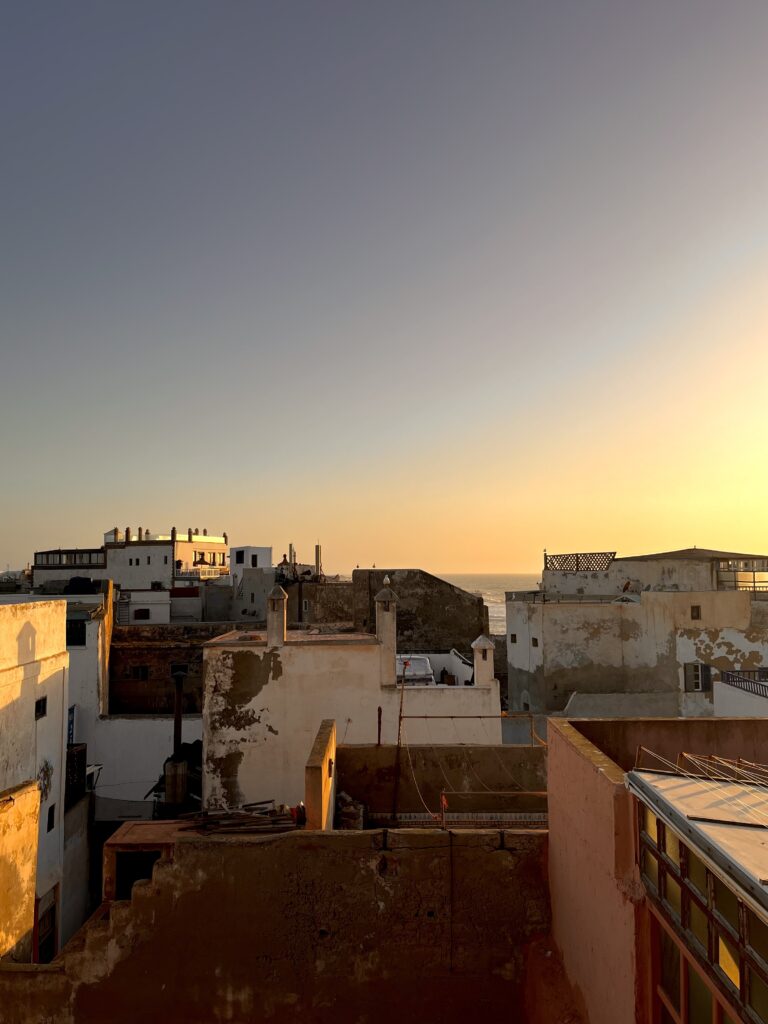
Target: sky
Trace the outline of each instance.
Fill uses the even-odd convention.
[[[24,566],[36,548],[97,545],[112,526],[226,530],[234,544],[271,544],[279,558],[291,540],[307,561],[320,539],[327,572],[365,565],[415,566],[441,573],[537,571],[543,551],[612,550],[627,554],[695,545],[761,553],[768,550],[768,445],[762,387],[768,379],[768,134],[766,130],[768,7],[762,0],[648,0],[641,4],[611,0],[389,0],[385,3],[208,0],[25,2],[0,5],[0,568]]]

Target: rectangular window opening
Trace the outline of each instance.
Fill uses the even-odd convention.
[[[47,697],[40,697],[35,702],[35,719],[38,720],[47,716]]]

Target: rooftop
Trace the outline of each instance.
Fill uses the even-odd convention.
[[[670,551],[633,556],[618,556],[615,561],[647,561],[667,559],[702,561],[717,559],[726,560],[761,560],[768,559],[768,555],[762,554],[750,554],[695,547]]]
[[[306,630],[287,630],[285,645],[304,644],[327,645],[377,645],[379,641],[375,635],[367,633],[357,633],[341,632],[331,633],[313,632]],[[206,642],[204,646],[208,647],[217,646],[267,646],[267,636],[266,631],[250,631],[234,630]]]
[[[744,769],[744,779],[728,779],[671,771],[634,770],[627,775],[628,788],[654,809],[659,817],[667,821],[679,835],[737,883],[740,888],[768,911],[768,789],[764,781],[746,781],[749,773]]]

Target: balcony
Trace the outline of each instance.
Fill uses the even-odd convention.
[[[190,569],[175,570],[174,577],[177,580],[196,580],[216,578],[229,574],[229,568],[225,566],[201,566]]]

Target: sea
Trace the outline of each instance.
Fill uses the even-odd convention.
[[[507,591],[520,591],[537,590],[541,578],[539,574],[453,574],[449,575],[436,573],[443,579],[469,592],[482,595],[489,612],[489,628],[491,634],[505,634],[506,630],[505,595]]]

